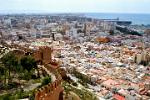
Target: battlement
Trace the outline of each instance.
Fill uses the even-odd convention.
[[[49,85],[44,86],[38,90],[35,94],[35,100],[44,100],[42,99],[47,100],[63,100],[63,88],[61,86],[61,81],[62,79],[60,75],[57,80],[56,80],[52,83],[47,84]]]
[[[50,63],[52,59],[51,60],[52,49],[50,47],[42,46],[44,47],[40,47],[39,50],[38,50],[33,53],[33,57],[34,57],[36,61],[40,61],[41,63],[46,64]]]
[[[24,52],[20,52],[24,54],[28,53],[32,55],[30,56],[33,56],[37,62],[40,62],[40,64],[44,65],[43,70],[48,70],[46,71],[49,76],[49,72],[53,72],[55,74],[56,78],[56,80],[52,83],[47,84],[49,85],[44,86],[36,91],[35,96],[35,100],[63,100],[63,89],[61,85],[62,77],[57,72],[58,67],[59,69],[59,63],[54,60],[53,61],[51,56],[52,52],[52,49],[49,47],[45,46],[41,47],[37,50],[35,50],[35,51],[28,48],[25,48],[20,46],[16,44],[17,45],[9,45],[4,43],[4,45],[11,48],[15,48],[15,49],[23,51]],[[19,52],[18,50],[17,52]]]
[[[49,85],[44,86],[38,90],[35,94],[35,100],[44,100],[42,99],[47,100],[63,100],[63,88],[61,86],[62,77],[57,72],[58,67],[59,69],[59,63],[57,63],[54,59],[53,61],[51,57],[52,51],[52,49],[48,47],[43,47],[39,48],[39,50],[33,54],[34,58],[38,61],[42,61],[41,62],[44,66],[43,70],[44,69],[49,71],[49,72],[53,72],[55,74],[56,78],[56,80],[52,83],[47,84]],[[49,74],[48,72],[46,73]]]

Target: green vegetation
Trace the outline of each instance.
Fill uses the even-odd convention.
[[[0,60],[0,93],[0,100],[14,100],[18,99],[27,98],[31,97],[31,99],[34,100],[34,99],[32,99],[34,97],[34,90],[30,91],[23,91],[23,88],[20,86],[25,86],[25,84],[33,84],[37,82],[34,81],[38,81],[37,83],[41,83],[41,80],[37,79],[39,78],[39,76],[35,74],[36,69],[38,71],[37,65],[35,59],[30,56],[22,56],[21,58],[17,57],[14,53],[10,52],[9,53],[3,56]],[[49,80],[46,80],[45,83],[46,85],[46,82],[49,82]],[[30,83],[29,81],[30,79]]]
[[[83,74],[79,72],[74,69],[73,75],[74,74],[78,79],[79,77],[79,81],[78,82],[84,86],[87,87],[89,86],[86,84],[90,83],[88,84],[92,84],[92,83],[89,77],[88,76]]]
[[[145,76],[150,76],[150,73],[146,73]]]
[[[23,69],[28,71],[29,73],[33,68],[37,68],[36,61],[34,60],[35,59],[30,56],[25,56],[23,57],[22,57],[20,61],[21,65],[23,68]]]
[[[88,88],[88,83],[87,85],[86,81],[80,79],[77,81],[85,87]]]
[[[51,77],[47,76],[42,80],[42,86],[46,85],[51,82]]]
[[[4,75],[5,74],[5,70],[4,67],[0,67],[0,75]]]
[[[93,84],[91,81],[91,80],[88,76],[83,74],[79,72],[75,69],[74,69],[72,74],[74,74],[76,78],[77,76],[78,80],[79,78],[78,83],[70,81],[68,82],[64,81],[63,84],[64,89],[67,95],[71,92],[69,91],[71,91],[77,94],[81,99],[82,100],[98,100],[96,96],[89,91],[87,90],[88,86],[88,84]]]
[[[98,100],[94,94],[93,94],[89,91],[84,88],[81,88],[81,89],[74,86],[64,81],[63,80],[63,84],[62,84],[64,88],[65,93],[68,95],[69,92],[71,91],[75,93],[79,96],[81,100]]]
[[[10,93],[3,95],[0,96],[0,100],[14,100],[26,98],[29,98],[30,100],[34,100],[34,94],[35,90],[29,91],[25,91],[19,90],[14,93]]]
[[[38,72],[38,69],[35,61],[34,58],[33,58],[30,56],[24,56],[20,59],[17,58],[16,55],[10,52],[11,53],[9,53],[5,55],[1,58],[1,63],[2,63],[0,67],[0,73],[1,71],[0,76],[1,74],[0,78],[4,80],[3,84],[4,82],[5,86],[9,84],[8,83],[11,83],[13,78],[18,79],[23,79],[28,80],[33,78],[34,70],[36,69]],[[7,81],[8,79],[8,82]]]
[[[11,81],[11,77],[12,78],[10,74],[12,73],[10,72],[17,72],[18,70],[18,63],[17,59],[15,55],[12,54],[14,53],[8,53],[10,54],[6,54],[1,60],[1,61],[3,65],[1,69],[4,69],[5,80],[5,84],[6,84],[6,80],[8,77],[8,81]]]

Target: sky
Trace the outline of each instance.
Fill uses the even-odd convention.
[[[0,0],[0,13],[81,13],[93,12],[104,13],[150,13],[150,0]]]

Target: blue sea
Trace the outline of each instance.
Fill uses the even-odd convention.
[[[119,20],[128,21],[132,21],[132,24],[135,25],[143,25],[141,24],[146,25],[150,25],[150,14],[127,14],[113,13],[85,13],[84,15],[87,17],[95,18],[100,19],[114,19],[119,18]]]

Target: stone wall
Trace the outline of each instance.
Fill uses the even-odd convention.
[[[61,77],[57,77],[59,78],[55,81],[56,82],[50,83],[47,85],[38,90],[35,94],[35,100],[63,100],[63,88],[61,86]]]
[[[51,56],[52,52],[52,49],[49,47],[45,46],[38,48],[40,49],[35,51],[27,48],[22,47],[18,45],[11,45],[3,44],[7,46],[7,47],[14,48],[24,51],[25,53],[29,53],[34,57],[36,61],[40,61],[43,66],[44,64],[44,68],[45,68],[50,72],[54,73],[56,77],[56,80],[54,82],[47,84],[49,85],[44,86],[37,91],[36,90],[35,96],[35,100],[63,100],[63,87],[61,85],[62,78],[61,75],[60,76],[57,72],[58,67],[59,69],[59,63],[57,63],[54,59],[53,61]]]
[[[62,78],[59,74],[58,76],[57,69],[59,68],[59,64],[53,60],[52,60],[51,56],[52,52],[52,49],[49,47],[40,47],[38,51],[34,52],[33,57],[34,55],[34,57],[37,61],[41,61],[41,62],[44,66],[46,70],[48,70],[50,72],[54,73],[56,77],[56,80],[54,82],[47,84],[49,85],[44,86],[38,90],[35,94],[35,100],[63,100],[63,89],[61,85]]]
[[[36,61],[40,61],[45,64],[46,64],[50,63],[52,59],[51,60],[52,49],[50,47],[44,46],[42,47],[40,47],[39,50],[38,50],[33,53],[33,57],[34,57]]]

